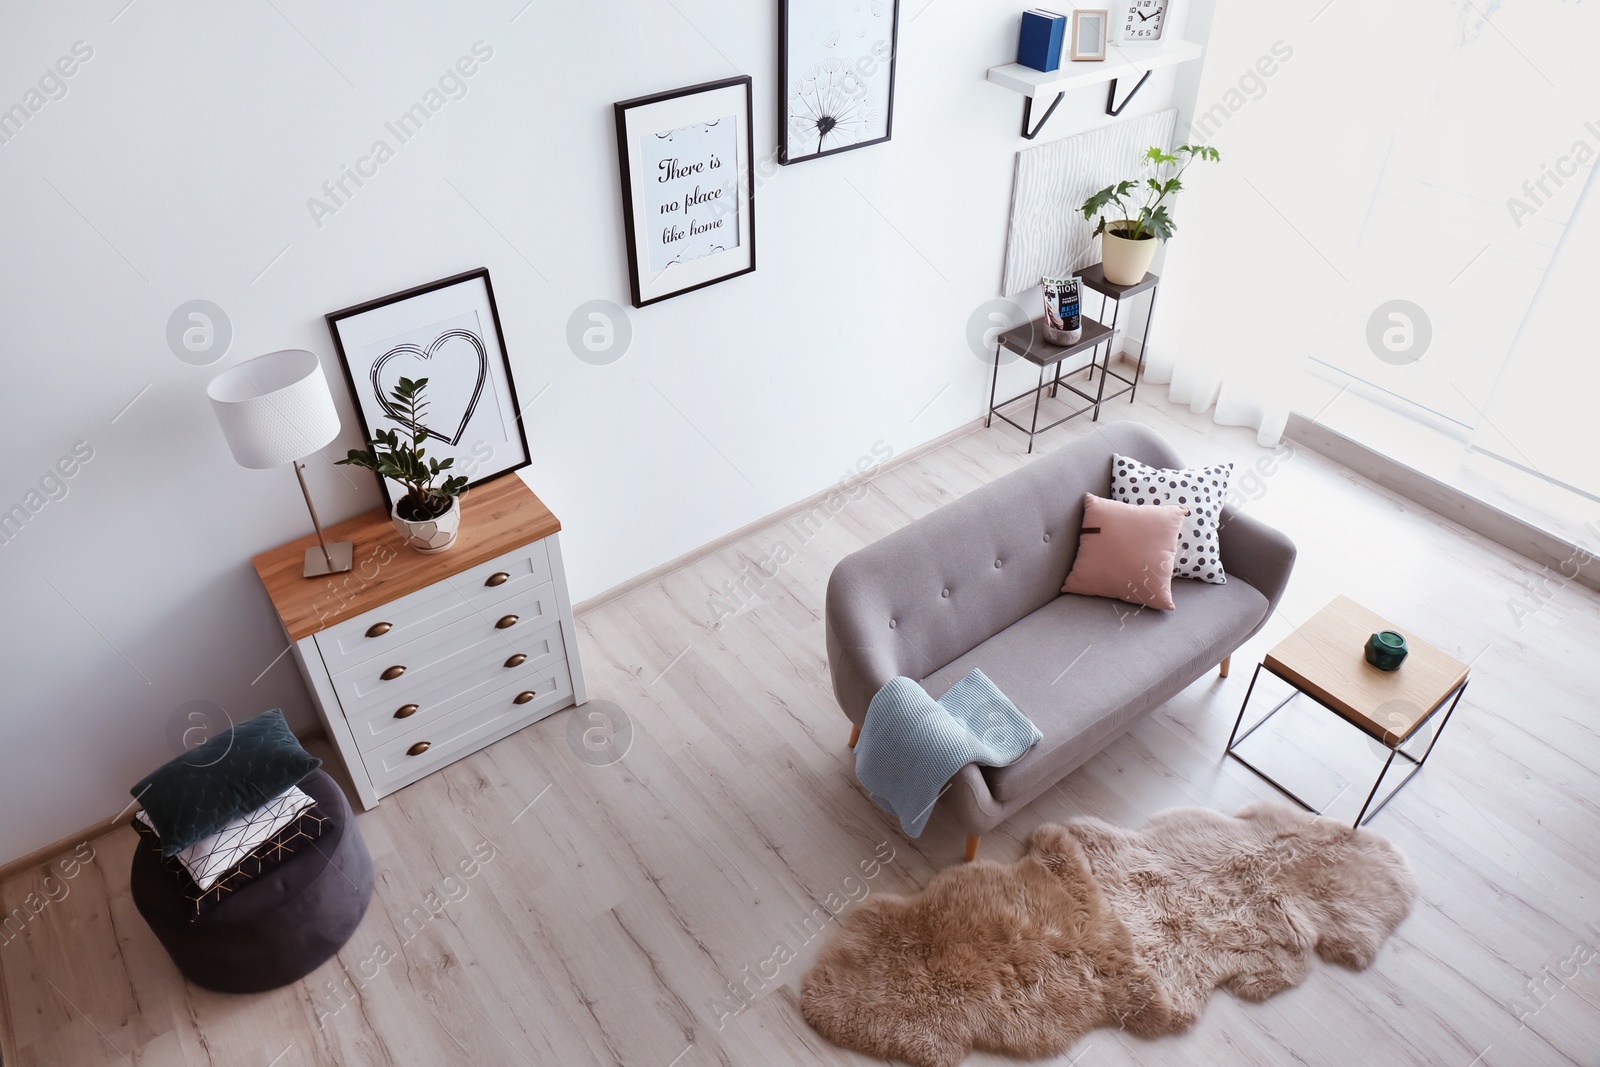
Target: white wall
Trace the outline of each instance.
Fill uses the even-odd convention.
[[[288,657],[273,615],[249,565],[250,556],[309,529],[290,470],[249,471],[234,465],[204,400],[204,384],[221,368],[278,347],[312,348],[339,382],[323,313],[482,264],[491,271],[521,397],[534,459],[528,479],[562,520],[573,594],[582,599],[835,482],[881,439],[902,451],[979,415],[989,377],[965,341],[969,315],[998,290],[1021,98],[983,81],[986,67],[1013,59],[1019,5],[1003,0],[905,0],[892,143],[767,174],[759,184],[757,273],[631,314],[632,347],[618,364],[597,368],[575,358],[564,339],[569,314],[591,298],[628,303],[611,103],[741,72],[754,76],[757,155],[774,142],[777,5],[651,0],[572,4],[511,0],[472,6],[413,3],[137,4],[105,0],[87,14],[70,5],[10,5],[0,19],[0,108],[42,100],[25,95],[77,41],[93,52],[0,150],[0,320],[5,326],[0,417],[9,454],[0,476],[0,511],[20,502],[80,440],[94,454],[0,551],[4,612],[0,859],[14,857],[118,811],[133,780],[172,755],[168,720],[188,700],[216,701],[238,719],[281,705],[298,728],[314,722],[306,693]],[[494,51],[466,87],[319,229],[306,204],[478,40]],[[175,359],[163,336],[170,312],[195,297],[220,304],[235,330],[227,358],[204,369]],[[334,521],[378,505],[370,478],[321,458],[308,473],[324,517]],[[1047,136],[1064,136],[1104,122],[1102,90],[1086,90],[1061,105]],[[1155,75],[1128,113],[1170,106],[1174,73]],[[347,429],[327,457],[359,443],[347,399],[336,386]]]

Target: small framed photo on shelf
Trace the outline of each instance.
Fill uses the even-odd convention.
[[[398,428],[392,392],[401,377],[427,379],[424,447],[429,458],[455,459],[451,472],[469,477],[469,488],[529,464],[530,454],[488,270],[480,268],[327,314],[326,318],[366,442],[370,445],[378,430]],[[377,476],[387,507],[406,493],[405,487]]]
[[[752,127],[752,78],[741,76],[619,102],[614,104],[632,301],[639,308],[755,270],[755,247]]]
[[[1107,57],[1109,23],[1109,9],[1079,9],[1072,12],[1070,32],[1070,60],[1075,61],[1104,61]]]

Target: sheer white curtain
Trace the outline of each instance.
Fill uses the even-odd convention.
[[[1224,0],[1215,12],[1193,115],[1178,139],[1213,144],[1224,153],[1221,164],[1193,166],[1174,208],[1178,233],[1167,246],[1147,365],[1148,380],[1166,384],[1171,398],[1226,424],[1254,426],[1263,444],[1275,442],[1314,365],[1359,380],[1468,429],[1474,427],[1600,146],[1600,65],[1584,53],[1600,40],[1600,5],[1544,0],[1421,3],[1414,0]],[[1421,308],[1421,317],[1403,309],[1412,337],[1432,335],[1420,359],[1369,344],[1369,325],[1397,300]]]

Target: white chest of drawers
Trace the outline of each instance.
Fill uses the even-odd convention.
[[[325,531],[328,539],[353,541],[354,568],[344,575],[301,578],[301,560],[314,535],[255,557],[255,566],[273,602],[328,736],[344,760],[362,807],[540,719],[586,700],[575,628],[561,558],[558,521],[514,473],[469,491],[462,499],[462,528],[455,545],[445,552],[426,556],[402,545],[384,510],[370,512]]]

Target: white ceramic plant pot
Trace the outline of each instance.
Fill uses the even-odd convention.
[[[1104,275],[1108,281],[1121,285],[1133,285],[1143,280],[1153,259],[1159,242],[1153,237],[1139,240],[1129,240],[1112,233],[1110,227],[1133,226],[1127,219],[1108,224],[1108,228],[1102,235],[1102,258]]]
[[[443,551],[452,546],[459,530],[461,511],[458,499],[452,498],[449,510],[427,521],[411,521],[400,517],[398,513],[398,500],[391,512],[392,522],[408,546],[422,553],[433,553]]]

